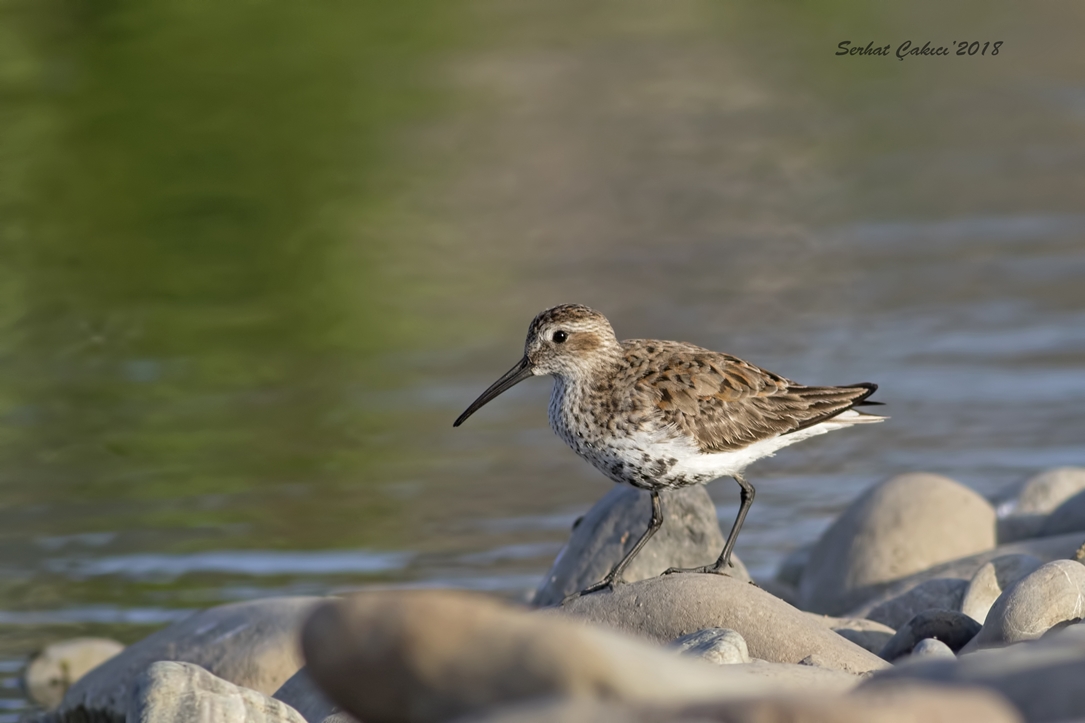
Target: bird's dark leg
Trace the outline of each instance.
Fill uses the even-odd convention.
[[[606,588],[611,588],[616,584],[623,582],[621,577],[625,569],[659,529],[663,522],[661,502],[658,490],[650,490],[651,498],[652,514],[648,528],[632,548],[603,579],[579,592],[567,596],[563,602],[587,594]]]
[[[670,568],[662,574],[667,575],[675,573],[688,572],[712,573],[728,575],[727,571],[730,566],[730,557],[737,538],[749,509],[753,502],[755,495],[755,489],[742,475],[736,474],[732,476],[740,486],[740,509],[721,554],[714,564],[696,568]]]
[[[730,566],[730,557],[739,533],[749,509],[752,505],[755,497],[755,489],[741,474],[736,474],[732,476],[741,487],[740,498],[740,509],[737,516],[720,557],[714,565],[706,571],[717,573]]]

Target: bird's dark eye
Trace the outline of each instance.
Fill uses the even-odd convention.
[[[566,341],[568,337],[567,332],[560,330],[554,332],[552,338],[555,343],[562,343]]]

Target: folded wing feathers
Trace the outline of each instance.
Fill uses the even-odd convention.
[[[737,450],[757,441],[800,430],[830,419],[862,402],[875,391],[876,385],[866,383],[843,387],[814,387],[802,386],[729,355],[697,350],[701,353],[677,355],[650,372],[642,375],[636,385],[638,390],[651,396],[667,423],[694,437],[703,453]],[[881,418],[869,417],[872,422]]]

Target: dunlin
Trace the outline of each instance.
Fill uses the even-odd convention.
[[[577,304],[555,306],[538,314],[529,326],[523,358],[476,399],[453,424],[457,427],[482,406],[516,384],[532,376],[551,375],[556,378],[549,404],[549,419],[552,430],[576,452],[612,480],[650,491],[653,515],[645,533],[604,579],[582,592],[589,592],[621,582],[622,572],[663,523],[659,490],[703,483],[730,475],[741,487],[741,506],[721,554],[714,564],[689,570],[671,569],[666,572],[726,573],[735,542],[756,492],[742,474],[749,464],[803,439],[857,424],[883,421],[884,417],[856,411],[855,407],[878,403],[865,401],[878,387],[867,382],[844,386],[804,386],[728,354],[715,352],[688,343],[634,339],[619,342],[608,320],[601,313]]]

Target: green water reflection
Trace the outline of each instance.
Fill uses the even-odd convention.
[[[394,451],[371,440],[388,423],[349,399],[352,388],[384,388],[407,382],[376,361],[389,351],[410,348],[421,328],[401,308],[383,268],[406,233],[395,205],[408,176],[400,129],[427,120],[443,102],[428,73],[436,55],[456,40],[441,2],[5,2],[0,32],[2,110],[0,324],[0,497],[7,536],[48,535],[80,530],[217,528],[215,546],[356,547],[395,544],[402,527],[397,503],[373,492],[369,470]],[[166,549],[207,545],[206,536],[175,536]],[[214,495],[232,495],[238,502],[216,505]]]

